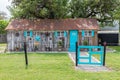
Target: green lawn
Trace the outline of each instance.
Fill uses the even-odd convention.
[[[70,59],[67,54],[61,53],[55,54],[50,53],[46,54],[38,53],[28,54],[29,61],[29,65],[28,69],[25,69],[24,54],[23,54],[17,53],[19,54],[0,54],[0,80],[120,80],[120,54],[114,53],[116,54],[108,53],[107,56],[106,65],[114,70],[115,71],[107,72],[86,72],[78,70],[75,70],[74,64],[73,63]]]
[[[6,45],[6,43],[0,43],[0,47],[5,47]]]
[[[6,43],[0,43],[0,50],[2,50],[6,48]]]
[[[120,47],[118,46],[108,46],[108,48],[110,48],[114,50],[116,50],[117,53],[120,53]]]

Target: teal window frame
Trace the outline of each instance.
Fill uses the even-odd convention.
[[[86,36],[85,35],[85,31],[83,29],[82,31],[82,37]]]

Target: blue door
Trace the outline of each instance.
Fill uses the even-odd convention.
[[[75,52],[76,48],[76,43],[78,40],[78,30],[70,30],[70,42],[69,51],[74,52]]]

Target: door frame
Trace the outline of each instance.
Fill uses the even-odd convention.
[[[79,41],[79,30],[69,30],[69,47],[68,51],[73,52],[75,52],[76,48],[76,46],[75,44],[75,48],[72,49],[71,44],[71,37],[74,37],[72,36],[71,35],[71,31],[77,31],[77,41],[76,39],[75,43]]]

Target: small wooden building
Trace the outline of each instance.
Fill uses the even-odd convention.
[[[41,19],[36,19],[32,20],[24,19],[16,19],[12,20],[6,28],[7,32],[7,39],[8,45],[7,47],[8,51],[23,51],[23,44],[25,40],[27,43],[27,50],[30,51],[60,51],[58,50],[67,51],[75,51],[75,44],[77,40],[80,46],[81,45],[97,45],[98,41],[97,32],[99,29],[99,25],[98,27],[97,20],[95,19],[83,18],[80,18],[76,19]]]

